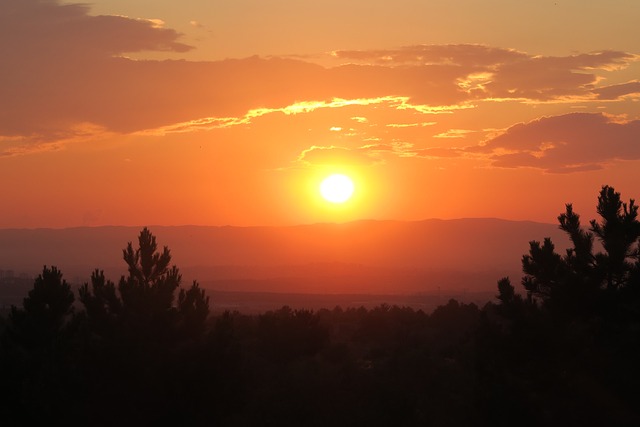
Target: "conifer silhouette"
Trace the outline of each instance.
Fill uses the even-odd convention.
[[[565,206],[565,212],[558,216],[559,227],[566,232],[573,246],[567,250],[565,255],[558,254],[550,238],[545,238],[542,244],[538,241],[531,241],[529,253],[522,257],[523,276],[522,283],[530,302],[540,302],[555,312],[570,316],[576,315],[591,316],[603,308],[603,301],[613,302],[619,301],[622,295],[640,294],[640,261],[638,247],[640,235],[640,223],[637,218],[638,207],[632,198],[628,204],[622,201],[620,195],[613,187],[606,185],[601,188],[598,198],[597,211],[601,220],[591,220],[588,232],[581,226],[580,217],[574,210],[570,203]],[[509,289],[503,278],[499,283],[500,299],[504,304],[510,301]],[[594,253],[594,240],[597,236],[604,251]]]
[[[73,311],[74,297],[69,285],[62,277],[62,273],[55,267],[48,268],[44,266],[42,273],[35,279],[33,289],[29,291],[28,295],[23,301],[23,309],[12,306],[9,318],[14,337],[28,347],[49,347],[55,345],[55,341],[62,335],[62,331]]]
[[[108,334],[115,327],[121,328],[121,332],[134,340],[163,341],[197,336],[203,334],[205,321],[209,314],[209,299],[195,280],[189,289],[180,289],[182,277],[176,265],[171,266],[171,256],[169,248],[165,245],[160,252],[155,237],[146,226],[138,235],[138,246],[135,250],[131,241],[123,251],[123,258],[127,265],[128,274],[121,277],[117,286],[105,278],[103,271],[95,269],[91,277],[91,286],[86,282],[79,290],[80,301],[84,304],[88,320],[95,332]],[[176,292],[180,288],[177,300]]]

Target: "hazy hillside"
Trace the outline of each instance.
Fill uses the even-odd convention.
[[[559,249],[569,244],[556,225],[491,219],[460,219],[456,220],[429,220],[414,222],[380,221],[361,221],[339,224],[319,224],[283,227],[254,227],[150,226],[159,244],[170,246],[175,264],[180,267],[186,280],[196,279],[209,288],[227,291],[305,292],[318,293],[406,293],[435,291],[439,288],[478,291],[493,289],[497,279],[504,275],[519,275],[521,257],[528,250],[528,241],[552,237]],[[61,229],[0,229],[0,269],[35,275],[45,265],[57,265],[70,281],[85,281],[94,268],[100,267],[115,281],[123,271],[122,250],[130,240],[135,242],[141,227],[97,227]]]

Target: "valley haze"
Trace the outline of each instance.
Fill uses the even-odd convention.
[[[408,295],[459,295],[462,299],[469,294],[481,295],[486,300],[496,293],[496,280],[507,275],[517,282],[521,275],[521,258],[528,250],[528,241],[551,237],[560,252],[570,243],[557,225],[532,222],[484,218],[451,220],[395,221],[367,220],[343,223],[322,223],[307,225],[272,227],[197,226],[149,226],[160,247],[169,246],[173,263],[181,269],[184,285],[196,280],[214,296],[213,305],[235,307],[239,293],[254,301],[253,308],[258,307],[257,301],[272,301],[263,308],[285,304],[296,305],[305,301],[306,295],[316,294],[313,305],[341,302],[352,306],[365,295],[379,295],[371,301],[405,305],[403,298]],[[141,227],[106,226],[56,229],[0,229],[0,269],[35,278],[44,265],[58,267],[69,282],[76,285],[87,282],[92,271],[97,268],[105,271],[106,276],[115,282],[126,272],[121,252],[130,241],[136,246]],[[353,295],[352,299],[321,299],[316,295]],[[292,294],[287,299],[277,294]]]

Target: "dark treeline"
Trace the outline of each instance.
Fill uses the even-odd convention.
[[[592,221],[586,230],[570,204],[559,218],[560,226],[569,236],[574,246],[562,255],[555,252],[552,240],[530,242],[530,252],[522,257],[524,278],[518,291],[507,277],[498,281],[497,300],[482,307],[450,301],[429,314],[411,308],[383,305],[369,310],[363,308],[296,310],[286,307],[255,316],[230,311],[216,317],[209,314],[209,300],[196,282],[185,288],[168,249],[158,250],[155,238],[146,228],[140,233],[136,250],[130,242],[123,254],[129,272],[116,283],[109,281],[99,269],[75,295],[56,268],[44,268],[22,305],[0,320],[0,376],[2,383],[0,414],[5,425],[128,425],[317,426],[640,425],[640,270],[638,209],[633,200],[626,205],[612,187],[604,186],[598,198],[599,221]],[[603,251],[594,251],[598,240]]]

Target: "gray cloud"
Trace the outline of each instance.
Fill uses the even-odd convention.
[[[192,48],[178,41],[180,34],[171,29],[160,28],[156,21],[130,18],[121,16],[90,16],[88,6],[77,4],[62,5],[53,0],[2,0],[0,11],[0,51],[11,55],[12,60],[30,60],[65,59],[83,57],[109,57],[115,55],[146,50],[183,52]]]
[[[622,52],[606,51],[562,57],[531,57],[499,65],[491,81],[484,86],[491,96],[501,98],[523,98],[543,101],[566,97],[577,96],[588,97],[598,79],[594,71],[598,69],[605,70],[624,66],[638,57]]]
[[[640,96],[640,81],[632,81],[626,83],[608,86],[603,87],[592,90],[597,96],[598,99],[605,100],[615,100],[631,95]]]
[[[504,49],[472,44],[412,46],[393,50],[351,51],[338,51],[333,54],[338,58],[357,62],[404,69],[423,70],[430,74],[433,70],[444,70],[444,79],[432,78],[424,80],[438,83],[438,87],[443,88],[454,81],[465,91],[464,98],[469,99],[498,98],[520,98],[532,100],[543,101],[572,96],[590,97],[598,79],[595,70],[608,70],[626,67],[629,63],[638,59],[637,55],[616,51],[606,51],[572,55],[564,57],[536,56],[510,49]],[[455,95],[450,94],[449,101],[455,102]],[[453,92],[460,96],[461,92]]]
[[[564,173],[598,169],[612,162],[620,160],[640,160],[640,120],[619,122],[603,114],[587,113],[575,113],[552,117],[544,117],[528,123],[521,123],[510,128],[504,133],[486,142],[483,146],[471,148],[466,151],[489,154],[494,166],[511,168],[522,167],[530,167],[539,168],[551,173]]]
[[[180,34],[170,29],[159,28],[156,22],[117,16],[90,16],[87,6],[75,4],[63,5],[53,0],[0,0],[0,55],[3,59],[0,69],[0,84],[1,102],[7,106],[0,109],[0,136],[24,136],[41,142],[72,137],[76,132],[73,128],[83,123],[91,123],[100,126],[111,126],[108,122],[97,117],[94,111],[102,106],[109,112],[111,99],[128,86],[150,78],[136,73],[137,64],[114,56],[143,50],[184,51],[192,48],[179,42]],[[154,91],[162,91],[158,86]]]
[[[337,51],[336,56],[352,63],[330,69],[297,59],[255,57],[212,62],[166,61],[134,61],[121,56],[127,53],[145,50],[185,51],[191,48],[180,42],[180,34],[150,21],[117,16],[90,16],[85,5],[64,5],[52,0],[0,0],[0,52],[3,62],[0,72],[0,91],[3,107],[0,111],[0,140],[22,141],[33,145],[88,136],[91,131],[124,133],[141,131],[200,120],[241,117],[254,108],[282,108],[300,101],[329,101],[335,98],[368,99],[387,97],[407,97],[409,104],[433,107],[413,110],[420,114],[428,114],[441,106],[466,106],[485,99],[520,98],[529,102],[559,100],[572,96],[585,99],[611,99],[639,92],[637,82],[598,88],[598,71],[623,67],[638,57],[624,52],[600,52],[562,57],[537,57],[513,50],[474,45],[411,46],[394,50],[366,51]]]

